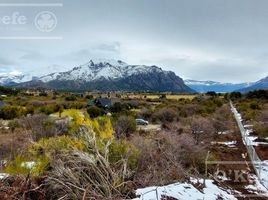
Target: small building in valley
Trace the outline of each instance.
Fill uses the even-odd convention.
[[[107,98],[98,98],[96,99],[88,102],[88,106],[96,106],[106,108],[110,108],[112,105],[112,100]]]

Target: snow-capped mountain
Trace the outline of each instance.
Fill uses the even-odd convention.
[[[21,87],[42,87],[54,89],[69,90],[88,90],[111,91],[159,91],[182,92],[192,92],[193,90],[186,86],[181,78],[175,75],[175,73],[170,71],[165,71],[156,66],[136,65],[130,65],[122,61],[108,60],[91,60],[87,63],[79,66],[65,72],[58,72],[43,76],[36,80],[24,83],[19,85]]]
[[[16,84],[25,82],[33,80],[33,77],[29,74],[0,74],[0,85],[9,86],[15,85]]]
[[[224,83],[213,81],[206,81],[188,80],[184,80],[185,84],[194,90],[198,92],[206,92],[210,91],[221,92],[230,92],[234,91],[247,87],[251,86],[254,83],[248,82],[250,83],[236,83],[238,84],[230,83]]]
[[[65,72],[60,72],[54,73],[41,77],[39,80],[43,82],[48,82],[54,80],[59,80],[63,81],[70,80],[74,81],[77,80],[92,81],[97,80],[103,78],[108,80],[121,78],[132,75],[137,74],[155,72],[162,72],[161,68],[155,67],[157,66],[134,65],[129,65],[120,60],[116,61],[112,60],[104,61],[96,61],[90,60],[89,62],[83,65],[76,67],[69,71]]]
[[[268,89],[268,76],[252,84],[247,87],[240,89],[237,91],[243,92],[247,92],[255,90],[266,89]]]

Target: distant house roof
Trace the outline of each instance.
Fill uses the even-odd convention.
[[[105,98],[99,98],[97,99],[93,100],[95,101],[90,101],[88,102],[88,106],[99,106],[106,107],[110,107],[112,106],[112,102],[111,99]]]
[[[95,101],[89,101],[87,105],[90,106],[95,106]]]
[[[102,106],[107,107],[108,107],[112,106],[112,102],[111,99],[101,98],[96,101]]]

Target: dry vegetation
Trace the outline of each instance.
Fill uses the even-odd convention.
[[[144,187],[154,185],[162,185],[186,180],[190,177],[203,177],[205,173],[205,158],[211,147],[211,142],[219,137],[218,132],[234,131],[233,119],[228,105],[228,101],[220,97],[196,98],[192,95],[167,95],[133,94],[120,98],[109,110],[113,116],[106,116],[107,110],[103,108],[87,108],[87,102],[95,95],[83,97],[76,95],[64,93],[54,93],[40,96],[18,95],[9,95],[5,101],[8,105],[0,113],[2,118],[9,120],[9,129],[0,129],[0,136],[1,160],[7,160],[7,163],[3,169],[10,175],[7,179],[2,180],[0,184],[0,199],[121,199],[134,197],[134,190],[139,187]],[[146,132],[142,130],[137,130],[135,118],[142,118],[162,127],[160,131],[150,130]],[[212,156],[218,157],[222,152],[214,151]],[[18,111],[12,116],[5,113],[10,113],[14,110]],[[32,167],[27,167],[25,163],[34,163]],[[102,94],[109,96],[114,94]]]

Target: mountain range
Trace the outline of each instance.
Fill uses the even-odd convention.
[[[235,91],[246,92],[258,89],[268,89],[268,77],[267,77],[256,82],[240,83],[235,84],[231,83],[222,83],[214,81],[183,80],[172,71],[166,71],[157,66],[135,65],[130,65],[120,60],[90,60],[89,62],[64,72],[57,72],[38,77],[34,77],[29,74],[16,74],[10,75],[4,74],[0,74],[0,85],[7,86],[13,86],[25,88],[44,88],[61,90],[100,91],[146,91],[169,92],[185,93],[213,91],[218,92],[230,92]]]
[[[199,92],[203,93],[204,92],[212,91],[225,93],[226,92],[230,92],[240,90],[249,87],[255,83],[250,82],[246,83],[236,83],[238,84],[232,83],[224,83],[213,81],[202,81],[192,80],[186,79],[188,80],[184,80],[185,84],[196,91]]]
[[[244,93],[255,90],[262,89],[268,89],[268,76],[254,83],[249,86],[238,90],[240,92]]]
[[[15,85],[19,83],[25,82],[31,80],[35,79],[29,74],[0,74],[0,85],[7,86],[11,86]]]
[[[27,88],[34,88],[38,87],[61,90],[79,90],[83,91],[87,90],[104,91],[150,91],[165,92],[190,93],[195,91],[185,85],[183,80],[172,71],[165,71],[156,66],[136,65],[130,65],[122,61],[118,60],[117,61],[113,60],[95,61],[91,60],[87,63],[76,67],[69,71],[52,73],[41,77],[37,79],[26,82],[20,82],[17,86]]]

